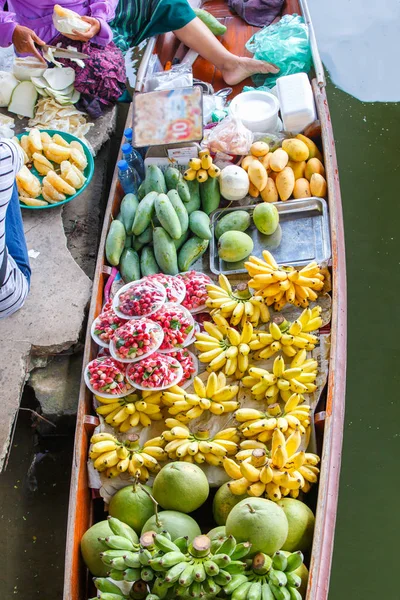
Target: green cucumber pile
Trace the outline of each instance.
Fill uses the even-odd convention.
[[[157,165],[151,165],[147,168],[145,181],[139,186],[138,195],[128,194],[123,198],[118,216],[112,221],[106,240],[106,259],[111,266],[118,267],[125,283],[137,280],[144,276],[160,273],[172,275],[189,270],[191,266],[207,249],[212,235],[209,215],[219,206],[220,200],[219,182],[217,178],[210,178],[201,185],[197,180],[185,182],[179,170],[169,165],[164,174]]]

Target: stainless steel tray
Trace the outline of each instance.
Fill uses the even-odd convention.
[[[272,253],[278,264],[298,266],[303,266],[314,260],[320,263],[330,260],[331,253],[328,208],[325,200],[317,197],[274,203],[280,215],[280,222],[277,230],[271,237],[260,233],[252,222],[246,233],[253,239],[254,247],[252,254],[260,256],[263,249],[268,249]],[[229,275],[245,273],[244,262],[228,263],[219,258],[217,248],[217,241],[213,235],[210,245],[210,269],[212,273]],[[211,226],[213,233],[215,225],[219,219],[230,212],[237,210],[244,210],[252,216],[256,204],[245,206],[235,206],[234,208],[218,209],[211,215]]]

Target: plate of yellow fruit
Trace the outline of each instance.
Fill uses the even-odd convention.
[[[73,135],[68,133],[52,130],[41,130],[34,128],[28,132],[20,134],[12,139],[21,146],[24,156],[24,165],[17,175],[16,179],[21,208],[36,209],[45,209],[63,205],[73,200],[87,187],[91,180],[94,172],[94,163],[93,158],[86,144]]]

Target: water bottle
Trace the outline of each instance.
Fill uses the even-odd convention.
[[[125,142],[125,143],[129,143],[132,147],[133,136],[133,132],[132,128],[128,128],[124,130]],[[137,149],[134,150],[136,154],[140,157],[142,161],[144,161],[148,147],[145,147]],[[144,166],[143,168],[143,180],[144,178]],[[140,170],[139,173],[140,175]]]
[[[135,177],[134,173],[125,160],[120,160],[118,163],[118,169],[119,173],[118,175],[120,183],[123,189],[125,195],[130,193],[137,194],[137,187],[135,181]]]
[[[127,143],[132,144],[133,135],[133,131],[132,128],[128,128],[124,130],[124,134],[126,142]]]
[[[144,162],[141,156],[130,144],[127,143],[122,146],[123,157],[131,168],[133,170],[137,173],[138,179],[138,185],[142,182],[145,177],[145,171]]]

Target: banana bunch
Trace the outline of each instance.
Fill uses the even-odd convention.
[[[249,343],[253,334],[253,327],[251,323],[246,320],[242,328],[241,334],[238,330],[231,327],[227,320],[220,314],[213,314],[213,323],[206,321],[203,324],[206,333],[196,333],[196,340],[195,345],[196,349],[200,351],[199,360],[204,363],[208,363],[207,371],[220,371],[222,368],[227,376],[236,375],[237,378],[241,378],[248,368],[249,364],[249,356],[250,350]]]
[[[185,180],[192,181],[196,179],[200,183],[204,183],[209,177],[214,178],[219,177],[221,170],[214,164],[211,156],[209,150],[201,150],[198,156],[189,160],[189,168],[185,172],[183,176]]]
[[[288,369],[282,356],[277,357],[274,361],[273,366],[272,373],[264,369],[256,367],[250,367],[248,371],[249,375],[242,378],[243,386],[250,388],[253,395],[257,400],[267,399],[268,404],[275,404],[278,400],[280,395],[285,402],[292,393],[301,394],[314,392],[317,388],[314,382],[317,376],[317,372],[318,364],[316,360],[306,358],[307,354],[305,350],[300,350],[295,356],[291,362]]]
[[[256,291],[255,295],[264,298],[268,306],[274,305],[274,310],[279,311],[288,303],[292,304],[299,307],[307,308],[310,301],[315,301],[318,296],[318,292],[322,291],[324,284],[324,276],[316,262],[312,262],[299,271],[294,268],[289,266],[279,267],[272,255],[269,251],[265,250],[262,253],[264,260],[251,255],[245,265],[245,267],[252,279],[247,284]]]
[[[298,451],[301,441],[301,434],[297,429],[286,439],[283,433],[277,428],[273,432],[270,451],[259,447],[253,450],[250,456],[243,459],[238,463],[238,454],[234,460],[228,457],[223,458],[223,465],[227,474],[234,480],[227,484],[234,495],[242,495],[246,493],[252,496],[264,496],[273,501],[278,501],[283,497],[289,495],[294,498],[298,497],[300,490],[306,493],[311,489],[311,484],[317,482],[319,470],[317,466],[320,458],[315,454]]]
[[[152,559],[149,564],[155,571],[160,571],[151,592],[160,598],[169,597],[187,597],[198,598],[215,596],[231,581],[233,576],[244,572],[246,565],[240,559],[247,555],[251,545],[247,543],[236,544],[236,539],[232,536],[211,545],[211,540],[205,535],[200,535],[195,538],[188,548],[187,553],[171,552],[159,558]],[[170,555],[171,559],[166,560]]]
[[[221,371],[218,375],[214,372],[209,375],[206,384],[199,377],[195,377],[193,383],[195,394],[189,394],[183,389],[176,385],[170,388],[162,393],[162,401],[168,408],[168,413],[176,417],[176,419],[182,423],[187,423],[191,420],[200,417],[204,411],[208,410],[215,415],[220,415],[224,413],[231,412],[239,408],[240,404],[236,399],[239,389],[239,385],[227,385],[226,376]]]
[[[219,286],[212,284],[206,285],[208,296],[206,303],[207,307],[211,309],[211,315],[219,313],[227,319],[230,319],[231,326],[236,326],[248,320],[255,326],[260,323],[267,323],[270,319],[270,315],[268,307],[260,296],[252,296],[247,284],[239,283],[234,291],[226,276],[220,273],[219,278]]]
[[[169,430],[165,431],[161,434],[161,438],[166,442],[164,449],[168,454],[168,458],[172,460],[182,460],[188,462],[200,464],[205,463],[215,466],[222,466],[222,457],[229,455],[234,455],[239,449],[238,444],[240,437],[236,428],[230,428],[222,430],[212,437],[206,428],[199,428],[193,432],[186,426],[179,421],[169,418],[165,422]]]
[[[279,325],[275,322],[270,323],[268,332],[260,331],[254,331],[249,346],[252,351],[258,351],[256,359],[266,359],[271,357],[280,351],[285,355],[289,357],[294,357],[300,349],[304,349],[308,351],[312,351],[318,342],[318,337],[308,332],[318,330],[322,325],[322,319],[320,316],[322,309],[319,305],[311,309],[305,309],[298,319],[292,323],[289,322],[284,319]]]
[[[167,460],[167,454],[160,445],[155,444],[142,447],[139,444],[137,435],[131,435],[129,441],[121,442],[111,434],[107,433],[97,433],[92,436],[89,456],[93,463],[94,468],[100,472],[105,472],[106,476],[110,478],[115,477],[124,472],[128,471],[131,476],[145,482],[149,479],[150,473],[157,473],[161,468],[159,462]]]
[[[288,437],[297,429],[303,436],[310,424],[311,414],[311,406],[301,403],[305,400],[302,395],[294,393],[289,398],[285,404],[283,411],[278,403],[269,405],[266,412],[250,408],[241,408],[235,412],[235,419],[241,423],[239,430],[244,437],[249,438],[256,439],[263,443],[268,442],[272,437],[274,429],[277,428]]]
[[[141,396],[137,393],[129,395],[123,398],[106,398],[99,396],[94,396],[102,405],[96,408],[97,414],[103,416],[106,422],[118,430],[123,433],[138,425],[145,427],[149,426],[153,421],[162,419],[161,408],[161,392],[154,392],[144,391]]]
[[[298,590],[301,586],[302,580],[295,572],[303,563],[303,556],[300,551],[292,553],[287,556],[282,552],[278,551],[271,557],[262,553],[256,554],[247,570],[241,574],[234,575],[231,581],[224,587],[224,591],[227,596],[231,596],[232,600],[301,600],[302,596]]]

